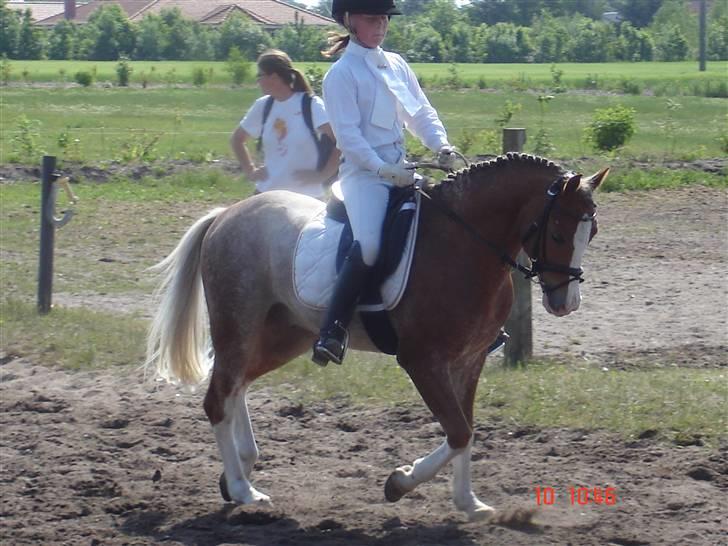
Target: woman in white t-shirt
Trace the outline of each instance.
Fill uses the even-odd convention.
[[[312,133],[313,128],[318,138],[328,137],[330,143],[335,141],[321,98],[314,96],[311,87],[303,74],[292,66],[291,60],[285,52],[278,50],[267,50],[257,60],[257,79],[264,96],[255,101],[233,133],[231,140],[231,146],[246,176],[256,184],[256,191],[287,190],[305,194],[317,198],[323,197],[325,192],[324,183],[333,177],[338,170],[339,154],[335,147],[324,164],[318,169],[319,149]],[[263,165],[255,166],[246,144],[251,139],[262,138]],[[310,101],[310,119],[313,127],[308,127],[304,114],[304,100]]]

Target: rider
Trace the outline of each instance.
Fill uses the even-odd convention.
[[[342,267],[320,331],[320,338],[313,346],[313,360],[324,367],[330,360],[340,364],[344,356],[348,340],[347,328],[367,275],[379,256],[381,232],[390,192],[393,186],[405,187],[414,183],[414,166],[405,162],[404,127],[420,139],[426,147],[438,154],[438,161],[443,168],[451,169],[455,150],[449,143],[447,134],[436,112],[424,94],[413,71],[399,55],[385,51],[380,47],[386,36],[390,17],[400,13],[392,0],[333,0],[332,16],[348,32],[330,38],[330,49],[324,53],[328,56],[343,52],[325,76],[323,83],[324,100],[331,125],[343,157],[340,168],[341,186],[353,233],[354,242]]]

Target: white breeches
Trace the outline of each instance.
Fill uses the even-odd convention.
[[[361,244],[362,258],[366,265],[373,266],[377,259],[380,250],[382,226],[386,213],[390,190],[393,186],[379,177],[373,172],[359,168],[351,162],[345,161],[340,167],[341,186],[349,219],[351,224],[354,240]],[[376,149],[377,154],[385,161],[389,163],[397,163],[404,158],[404,149],[398,143],[385,146]]]

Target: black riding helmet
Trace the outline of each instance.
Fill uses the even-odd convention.
[[[397,15],[402,14],[395,5],[393,0],[333,0],[332,5],[332,16],[339,24],[344,25],[344,14],[347,12],[351,14],[392,15]]]

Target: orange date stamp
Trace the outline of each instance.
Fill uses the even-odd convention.
[[[610,506],[617,504],[617,495],[616,488],[612,487],[577,487],[571,486],[566,489],[565,495],[571,506],[604,505]],[[563,496],[558,494],[555,488],[546,486],[536,486],[534,489],[536,502],[538,506],[547,505],[553,505],[557,502],[557,498]]]

